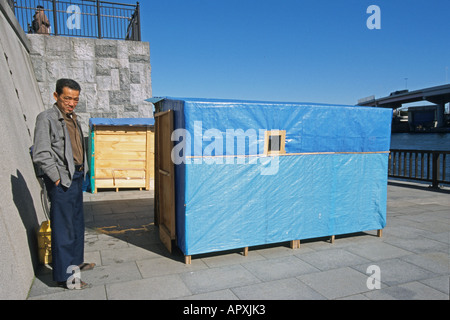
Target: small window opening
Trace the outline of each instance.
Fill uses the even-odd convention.
[[[285,154],[286,153],[285,149],[286,131],[278,130],[274,130],[272,131],[266,131],[265,138],[265,144],[264,153],[267,155]]]
[[[280,152],[281,144],[281,135],[272,135],[270,136],[269,137],[269,141],[268,152]]]

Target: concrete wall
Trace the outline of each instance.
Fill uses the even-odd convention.
[[[27,49],[28,42],[25,35],[18,24],[6,0],[0,0],[0,140],[1,147],[0,160],[0,299],[25,299],[34,278],[34,267],[38,265],[37,234],[40,224],[45,218],[41,202],[41,187],[35,175],[29,151],[32,144],[35,120],[39,112],[43,111],[44,107]]]
[[[60,78],[72,78],[80,83],[82,87],[81,100],[76,110],[83,124],[83,130],[87,134],[89,118],[93,117],[116,118],[128,118],[153,117],[153,105],[144,101],[152,96],[151,81],[150,48],[148,43],[142,42],[60,37],[33,34],[27,36],[31,43],[31,57],[39,87],[46,107],[54,103],[53,93],[54,93],[56,80]]]

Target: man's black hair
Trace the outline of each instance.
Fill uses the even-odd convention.
[[[59,95],[63,93],[63,88],[67,87],[70,89],[81,92],[81,88],[79,84],[75,81],[71,79],[58,79],[56,83],[56,93]]]

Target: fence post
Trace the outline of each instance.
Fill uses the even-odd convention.
[[[97,15],[98,31],[98,38],[100,39],[102,38],[102,34],[101,19],[101,7],[100,2],[101,1],[97,0]]]
[[[440,153],[438,152],[433,152],[432,155],[433,159],[432,160],[432,171],[433,169],[432,176],[432,188],[439,188],[439,184],[440,166]]]
[[[141,41],[141,29],[140,12],[140,4],[141,3],[137,2],[137,9],[136,7],[137,15],[137,23],[136,21],[137,27],[137,41]]]
[[[58,34],[58,26],[57,11],[57,7],[56,0],[53,0],[52,2],[53,10],[53,14],[54,32],[53,32],[56,37]]]

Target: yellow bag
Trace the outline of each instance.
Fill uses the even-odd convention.
[[[51,234],[50,221],[44,221],[41,225],[40,229],[38,233],[39,260],[41,264],[49,264],[52,262],[51,245]]]

